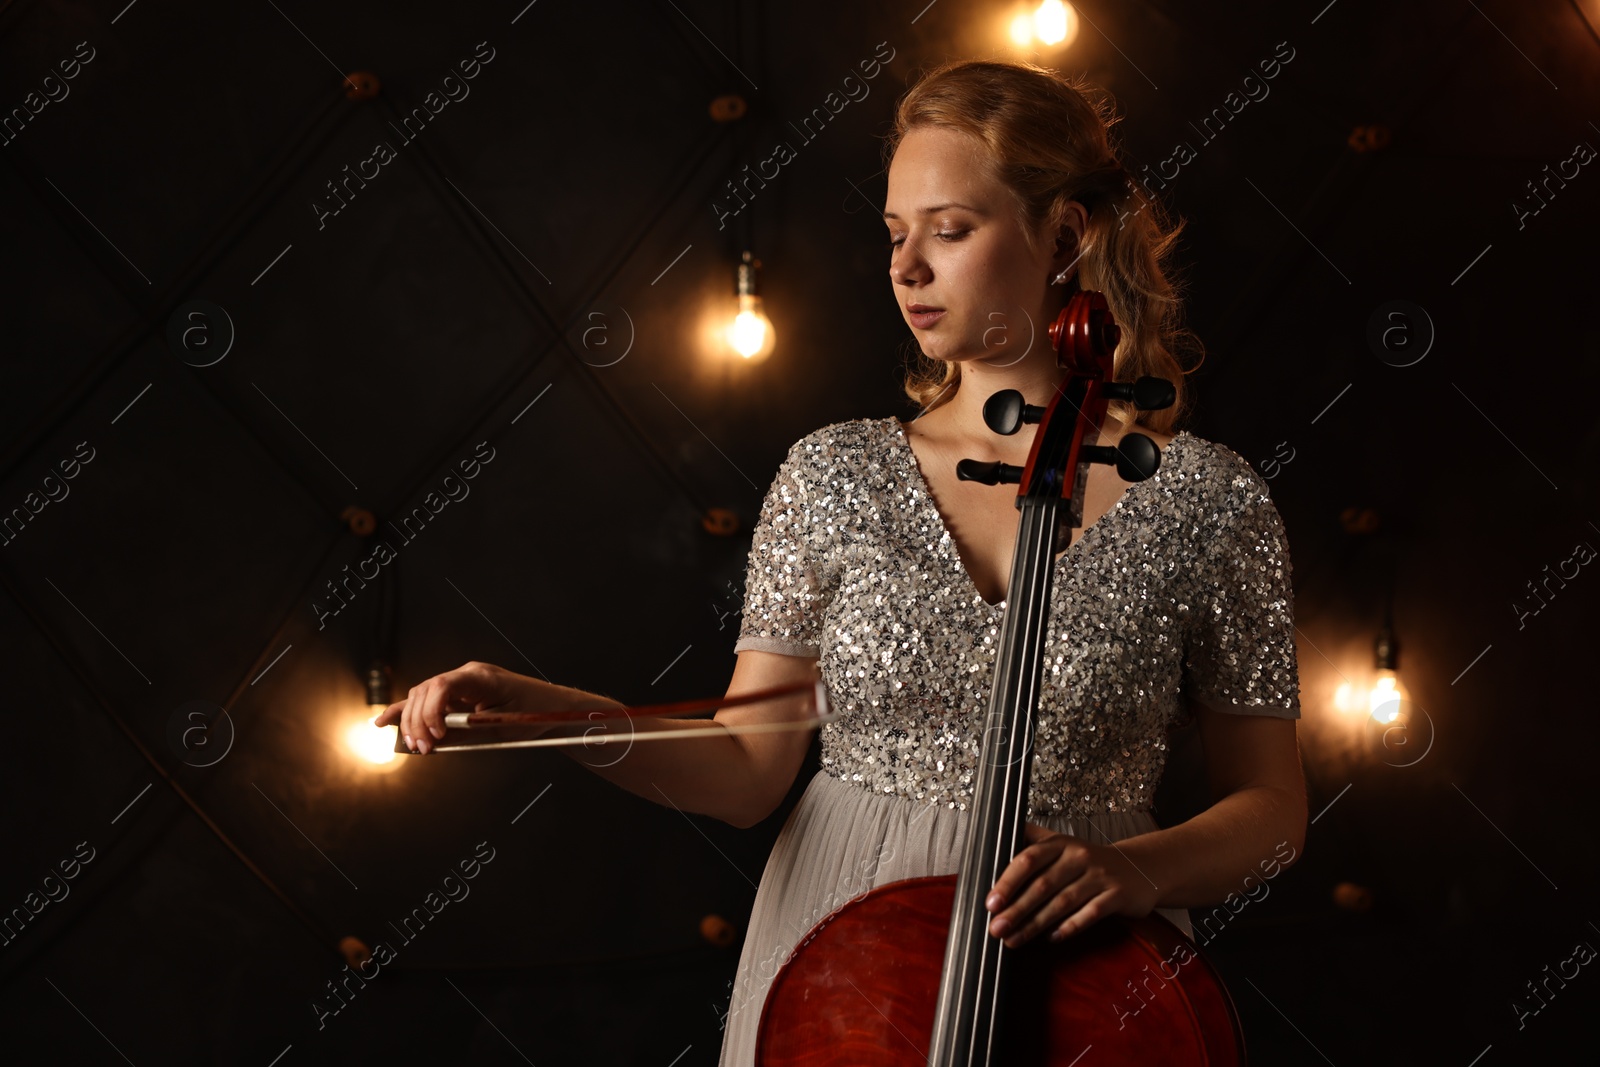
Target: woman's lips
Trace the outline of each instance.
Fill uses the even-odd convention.
[[[917,329],[928,329],[943,317],[945,312],[942,308],[917,311],[909,311],[910,323]]]

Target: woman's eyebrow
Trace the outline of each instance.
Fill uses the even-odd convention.
[[[960,208],[982,214],[979,209],[960,203],[951,202],[922,208],[920,214],[931,214],[953,208]],[[884,219],[900,219],[899,215],[886,211],[882,214]]]

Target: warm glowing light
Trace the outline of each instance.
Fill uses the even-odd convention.
[[[1071,43],[1078,31],[1078,17],[1071,5],[1059,0],[1043,0],[1036,9],[1017,13],[1009,22],[1009,35],[1013,43],[1019,46],[1027,46],[1036,42],[1049,47],[1056,47]]]
[[[769,356],[775,345],[775,335],[771,322],[765,314],[759,296],[743,294],[739,296],[739,310],[727,330],[727,342],[733,350],[747,360],[756,361]]]
[[[1070,21],[1076,18],[1061,0],[1043,0],[1032,19],[1034,33],[1042,43],[1049,45],[1058,45],[1068,38]]]
[[[391,763],[396,757],[394,750],[397,727],[375,729],[370,718],[360,718],[349,726],[346,732],[346,742],[353,753],[366,762],[378,765]],[[374,706],[370,710],[373,718],[384,709]]]
[[[1341,684],[1334,693],[1333,702],[1336,709],[1342,713],[1368,715],[1378,724],[1387,725],[1395,722],[1405,714],[1408,695],[1393,669],[1378,669],[1370,685],[1358,685],[1347,681]]]
[[[1381,669],[1369,693],[1369,712],[1374,721],[1385,725],[1393,722],[1400,717],[1404,693],[1393,670]]]

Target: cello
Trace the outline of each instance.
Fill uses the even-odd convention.
[[[870,1064],[880,1067],[1066,1067],[1073,1064],[1203,1064],[1231,1067],[1245,1063],[1243,1037],[1231,999],[1213,967],[1175,925],[1159,915],[1105,918],[1060,943],[1037,938],[1014,949],[989,934],[985,897],[1023,845],[1044,639],[1048,622],[1054,560],[1080,522],[1089,463],[1115,463],[1123,481],[1139,481],[1155,473],[1161,453],[1146,435],[1127,432],[1115,447],[1095,445],[1108,400],[1130,401],[1140,411],[1169,407],[1175,395],[1171,382],[1149,376],[1132,383],[1112,381],[1112,355],[1121,335],[1101,292],[1076,291],[1048,331],[1060,367],[1069,373],[1045,407],[1029,406],[1015,389],[995,393],[983,407],[986,425],[1008,436],[1027,424],[1039,425],[1025,467],[961,460],[957,477],[989,484],[1017,484],[1020,518],[1010,577],[1011,600],[1003,621],[959,873],[902,880],[877,887],[824,917],[805,935],[774,978],[763,1006],[757,1036],[756,1067],[819,1067]],[[1133,1013],[1120,1006],[1131,994],[1143,1006]]]

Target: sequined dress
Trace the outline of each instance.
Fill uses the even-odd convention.
[[[737,651],[756,650],[818,658],[837,718],[821,727],[822,764],[779,833],[759,886],[728,1005],[720,1067],[751,1067],[762,1005],[773,977],[807,930],[840,906],[889,881],[956,872],[970,809],[980,733],[1005,604],[984,602],[964,566],[897,418],[837,422],[794,443],[767,492],[752,540]],[[1167,732],[1191,699],[1225,712],[1299,718],[1289,547],[1264,480],[1235,452],[1182,430],[1165,446],[1158,474],[1132,486],[1056,560],[1030,791],[1029,821],[1092,841],[1120,840],[1158,828],[1149,807],[1165,762]],[[1188,932],[1186,911],[1162,911]]]

